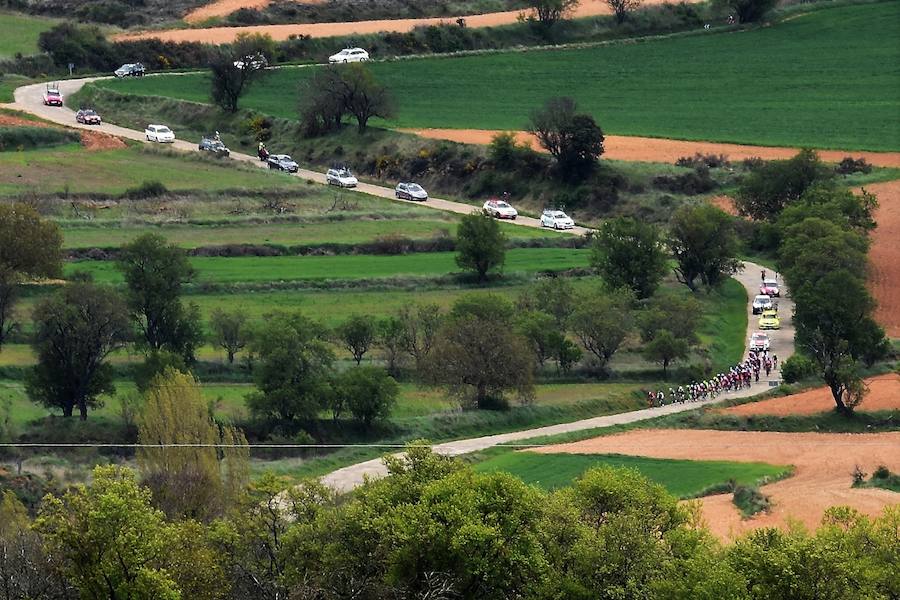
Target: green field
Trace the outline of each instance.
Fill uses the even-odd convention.
[[[17,52],[26,55],[36,54],[38,50],[38,38],[39,34],[52,28],[58,22],[50,19],[15,13],[0,12],[0,58],[13,57]]]
[[[337,256],[290,256],[223,258],[215,257],[195,257],[190,260],[198,272],[197,281],[223,283],[355,279],[419,276],[437,276],[460,271],[455,262],[455,252],[433,252],[393,256],[367,255]],[[552,271],[588,266],[590,250],[551,248],[529,249],[514,249],[507,251],[504,273]],[[82,271],[90,272],[98,283],[120,283],[124,280],[112,261],[76,261],[67,264],[65,272]]]
[[[900,44],[896,43],[896,27],[900,19],[900,2],[893,2],[825,7],[795,14],[774,26],[740,32],[716,33],[588,48],[499,53],[490,55],[395,61],[372,65],[373,72],[400,100],[395,126],[500,129],[523,129],[529,114],[549,96],[570,95],[594,115],[606,133],[704,140],[856,150],[900,150]],[[206,74],[98,82],[104,87],[137,94],[168,96],[206,103],[209,94]],[[295,119],[295,107],[283,98],[311,69],[279,69],[250,91],[243,105],[274,115]]]
[[[484,472],[508,472],[529,483],[551,490],[569,485],[590,468],[603,465],[636,469],[649,479],[666,487],[669,492],[680,498],[696,497],[711,489],[733,480],[742,485],[752,485],[765,478],[777,478],[783,476],[790,468],[754,462],[696,461],[659,459],[620,455],[544,454],[529,452],[498,451],[496,455],[475,465],[476,470]]]

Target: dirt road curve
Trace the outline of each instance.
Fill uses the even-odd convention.
[[[502,444],[545,436],[636,422],[662,415],[680,412],[729,398],[747,397],[761,393],[769,389],[769,381],[763,380],[749,388],[725,395],[716,400],[699,403],[680,404],[592,418],[528,430],[456,441],[435,445],[434,451],[444,455],[453,456],[474,452]],[[349,491],[363,483],[365,477],[380,477],[387,473],[379,458],[336,470],[322,478],[324,483],[341,492]],[[770,332],[772,347],[782,361],[793,355],[793,340],[794,330],[790,317],[793,313],[793,303],[787,298],[781,298],[778,311],[784,316],[782,330]],[[743,271],[736,277],[744,286],[750,299],[757,294],[761,267],[755,264],[745,262]],[[755,327],[757,318],[752,315],[748,303],[748,338]]]
[[[15,103],[3,107],[30,113],[53,122],[76,128],[98,131],[122,138],[147,142],[143,132],[105,123],[100,126],[87,126],[76,123],[73,111],[66,107],[56,107],[44,106],[42,102],[42,94],[45,88],[44,84],[36,84],[22,87],[15,90]],[[417,204],[444,211],[467,215],[477,208],[468,204],[437,198],[429,198],[426,202]],[[356,190],[371,195],[391,199],[402,202],[408,201],[395,199],[394,189],[361,182]],[[84,84],[101,78],[87,78],[83,79],[61,81],[58,86],[65,97],[78,91]],[[295,176],[322,184],[326,184],[324,173],[302,169]],[[254,156],[233,152],[231,159],[263,168],[263,164]],[[539,219],[521,216],[517,220],[510,222],[516,225],[537,228],[541,227]],[[178,140],[171,145],[176,149],[191,152],[198,152],[196,142]],[[589,230],[580,226],[567,231],[575,235],[585,235]]]
[[[239,33],[256,33],[267,34],[277,41],[283,41],[292,36],[306,35],[315,38],[379,33],[384,32],[406,33],[417,27],[455,23],[457,17],[433,17],[433,18],[376,20],[351,22],[271,25],[260,25],[237,27],[216,27],[204,29],[179,29],[120,34],[112,38],[117,41],[153,38],[174,42],[231,43]],[[468,27],[489,27],[516,23],[522,10],[463,16]],[[606,3],[599,0],[589,0],[581,3],[574,13],[574,17],[579,18],[610,14],[610,10]],[[666,0],[645,0],[643,4],[661,4]],[[220,4],[229,8],[236,3]],[[254,6],[258,4],[257,0],[251,0]]]
[[[703,514],[713,532],[721,538],[727,539],[751,529],[768,526],[782,526],[796,519],[811,528],[819,524],[825,509],[837,505],[849,505],[868,515],[878,515],[884,507],[898,503],[898,495],[885,489],[851,488],[853,466],[858,465],[869,474],[879,465],[885,465],[893,471],[900,470],[900,432],[876,434],[832,434],[687,430],[635,430],[626,433],[534,450],[545,453],[562,452],[588,454],[611,453],[661,458],[697,460],[756,461],[795,466],[794,476],[762,487],[774,504],[772,510],[749,519],[742,519],[729,494],[706,497],[702,500]]]
[[[627,161],[660,162],[672,163],[680,157],[691,156],[696,153],[711,154],[726,154],[732,162],[753,157],[758,157],[769,160],[790,158],[798,152],[798,148],[771,147],[709,142],[623,136],[606,135],[604,145],[605,149],[604,158]],[[427,138],[486,145],[498,131],[486,130],[466,130],[433,128],[404,130]],[[870,152],[827,150],[817,150],[823,160],[830,162],[838,162],[846,156],[863,157],[873,165],[883,167],[900,167],[900,152]],[[522,142],[528,142],[535,150],[542,150],[533,136],[526,132],[517,132],[517,138]]]

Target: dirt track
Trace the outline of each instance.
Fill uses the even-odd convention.
[[[828,388],[823,387],[793,395],[730,407],[721,411],[726,413],[746,416],[753,415],[774,415],[778,416],[814,414],[833,410],[835,405]],[[857,410],[866,411],[895,410],[900,408],[900,374],[889,374],[865,380],[870,390]]]
[[[405,33],[417,27],[456,22],[456,17],[434,17],[432,18],[360,21],[355,22],[271,25],[262,25],[238,27],[218,27],[203,29],[184,29],[140,32],[116,35],[113,39],[117,41],[153,38],[178,42],[188,41],[218,44],[232,42],[239,33],[256,33],[269,34],[275,41],[283,41],[292,36],[306,35],[315,38],[388,32]],[[489,27],[516,23],[522,10],[463,16],[468,27]],[[610,10],[606,3],[598,0],[586,0],[576,9],[572,16],[579,18],[610,14]],[[220,11],[225,3],[232,7],[238,3],[234,0],[226,0],[200,9],[208,8]],[[250,0],[250,4],[241,4],[238,8],[245,6],[251,7],[267,4],[258,0]],[[643,5],[662,4],[666,0],[644,0]]]
[[[591,454],[596,453],[612,453],[659,458],[697,460],[759,461],[796,467],[792,477],[762,487],[774,504],[772,511],[744,520],[731,501],[730,493],[702,498],[703,514],[711,529],[720,538],[727,539],[749,530],[766,526],[784,526],[791,520],[800,521],[808,527],[816,527],[828,506],[849,505],[868,515],[878,515],[885,506],[900,503],[900,495],[886,490],[851,488],[851,474],[856,464],[869,474],[879,465],[885,465],[893,471],[900,470],[900,432],[876,434],[837,434],[711,431],[705,430],[638,430],[615,435],[534,450],[545,453],[561,452]]]
[[[656,162],[671,163],[683,156],[690,156],[696,153],[711,154],[726,154],[730,160],[735,161],[753,157],[759,157],[768,160],[790,158],[798,152],[799,148],[772,147],[696,141],[687,141],[657,138],[608,135],[605,139],[605,149],[604,158],[627,161]],[[441,128],[405,130],[427,138],[441,139],[463,143],[487,145],[498,131],[486,130],[444,129]],[[900,167],[900,152],[861,152],[853,151],[817,150],[823,160],[830,162],[838,162],[846,156],[863,157],[873,165],[883,167]],[[530,143],[534,149],[541,150],[533,136],[525,132],[517,132],[517,137],[520,141]]]

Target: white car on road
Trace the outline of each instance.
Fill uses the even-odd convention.
[[[326,174],[326,182],[330,185],[336,185],[343,188],[346,187],[356,187],[358,183],[357,179],[346,167],[341,169],[329,169]]]
[[[370,58],[368,52],[361,48],[347,48],[342,50],[336,54],[330,56],[328,60],[331,64],[342,63],[359,62],[368,61]]]
[[[770,350],[770,340],[768,334],[761,332],[754,332],[751,337],[749,346],[751,350],[760,351]]]
[[[495,199],[484,202],[483,209],[486,214],[494,218],[515,220],[518,215],[517,210],[503,200],[498,200]]]
[[[543,210],[540,221],[542,227],[550,227],[558,230],[563,229],[570,229],[574,228],[574,221],[564,212],[557,210],[548,210]]]
[[[395,189],[396,198],[414,201],[424,201],[428,199],[428,195],[425,189],[416,183],[399,182]]]
[[[145,130],[145,134],[147,141],[152,141],[162,143],[173,143],[175,140],[175,134],[171,129],[164,125],[154,124],[150,124]]]
[[[752,312],[754,315],[759,314],[766,310],[774,308],[775,306],[771,296],[762,294],[755,297],[752,303]]]

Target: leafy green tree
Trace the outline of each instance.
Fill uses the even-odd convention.
[[[608,285],[613,288],[626,287],[632,290],[639,299],[647,298],[653,295],[667,269],[667,257],[663,249],[661,236],[658,228],[651,224],[638,221],[630,217],[621,217],[603,223],[594,239],[591,255],[591,263]]]
[[[266,316],[264,324],[256,332],[250,347],[258,358],[258,366],[253,370],[258,391],[247,397],[249,409],[257,416],[276,419],[288,424],[296,420],[314,419],[322,406],[330,385],[329,381],[334,355],[327,345],[325,331],[319,326],[301,314],[275,313]]]
[[[299,99],[298,110],[302,133],[306,137],[314,137],[340,129],[346,112],[346,108],[338,91],[340,75],[337,69],[316,69],[308,78],[304,78],[299,84],[298,95]]]
[[[614,13],[617,22],[621,25],[625,20],[629,13],[639,8],[642,0],[606,0],[606,3]]]
[[[337,384],[338,392],[345,400],[345,404],[354,418],[361,422],[368,429],[376,419],[386,419],[389,415],[396,402],[399,392],[399,387],[396,381],[382,369],[374,367],[358,367],[346,371],[340,375]]]
[[[436,336],[437,341],[423,368],[425,378],[433,384],[445,386],[451,395],[455,396],[464,408],[498,408],[506,406],[505,392],[515,391],[520,401],[527,402],[533,397],[533,361],[525,340],[513,331],[513,307],[505,298],[491,294],[471,294],[458,300]]]
[[[225,111],[235,114],[239,108],[240,98],[249,90],[253,83],[261,78],[265,71],[251,66],[247,60],[248,56],[227,48],[217,48],[211,52],[209,61],[211,89],[210,87],[210,96],[213,102]]]
[[[574,286],[565,278],[559,277],[546,277],[540,279],[521,293],[517,300],[517,305],[521,310],[532,311],[542,311],[552,315],[558,328],[565,329],[575,307],[576,302]]]
[[[151,351],[145,356],[143,361],[135,366],[133,370],[133,378],[138,391],[142,394],[146,392],[152,385],[154,380],[168,369],[184,373],[190,372],[182,357],[171,352],[163,351]]]
[[[490,271],[502,269],[505,259],[505,245],[507,240],[496,220],[484,213],[477,212],[462,217],[457,229],[457,235],[456,246],[457,250],[456,263],[461,268],[475,272],[479,281],[484,281]]]
[[[406,329],[402,320],[396,316],[390,316],[380,320],[376,324],[376,345],[382,349],[387,366],[387,370],[390,375],[398,375],[401,357],[404,350],[404,341]]]
[[[700,303],[688,293],[660,293],[646,301],[637,316],[637,324],[641,335],[642,341],[647,342],[655,337],[658,331],[665,329],[674,334],[676,338],[686,341],[690,346],[697,343],[697,331],[702,315],[702,309]]]
[[[782,232],[808,218],[818,218],[838,225],[845,229],[850,229],[864,235],[877,227],[873,215],[878,206],[877,197],[863,189],[859,194],[854,193],[830,179],[810,187],[804,192],[799,201],[786,206],[778,217],[777,226]]]
[[[865,273],[867,269],[867,254],[869,242],[865,236],[853,230],[842,227],[838,224],[818,218],[808,218],[785,229],[782,242],[779,248],[778,265],[780,271],[792,288],[801,287],[805,282],[818,280],[829,273],[843,269],[853,273]]]
[[[543,367],[546,361],[554,356],[554,351],[561,346],[563,334],[558,330],[554,318],[549,314],[539,311],[528,311],[516,315],[516,330],[528,342],[538,366]]]
[[[246,347],[249,335],[246,315],[243,310],[239,309],[228,312],[216,307],[210,318],[210,328],[212,335],[212,340],[215,345],[226,351],[228,363],[233,365],[235,355]]]
[[[604,151],[604,134],[591,115],[578,113],[576,103],[572,98],[564,97],[550,98],[540,109],[533,112],[530,119],[529,131],[536,137],[538,141],[556,160],[560,175],[567,179],[581,180],[591,173]]]
[[[269,34],[243,32],[238,34],[232,44],[232,49],[235,56],[242,57],[253,57],[257,55],[261,55],[270,63],[274,62],[277,50],[277,44]]]
[[[98,406],[100,395],[114,393],[113,369],[105,360],[114,350],[123,346],[128,338],[128,319],[124,305],[113,290],[91,284],[71,283],[56,294],[40,302],[33,311],[35,327],[33,345],[38,361],[26,377],[26,391],[31,399],[48,407],[62,409],[64,417],[71,417],[75,408],[79,410],[81,420],[87,420],[88,409]]]
[[[366,353],[370,350],[377,340],[377,330],[375,321],[370,317],[353,315],[341,324],[336,331],[337,336],[344,348],[350,352],[358,367]]]
[[[643,353],[647,360],[661,364],[663,368],[663,373],[664,379],[667,379],[669,365],[674,361],[686,359],[689,354],[690,346],[686,340],[678,337],[670,331],[666,329],[661,329],[656,331],[651,339],[644,344]]]
[[[735,256],[738,250],[738,243],[731,217],[716,207],[704,203],[692,206],[686,205],[677,210],[671,221],[668,245],[677,262],[675,272],[677,279],[692,291],[697,291],[698,281],[709,288],[716,287],[726,280],[742,266]]]
[[[18,286],[24,279],[58,277],[62,271],[62,235],[59,228],[55,223],[45,220],[32,207],[19,203],[0,204],[0,289],[0,350],[9,336],[17,329],[18,325],[14,319],[14,308],[18,295]]]
[[[40,514],[35,523],[36,530],[42,535],[49,552],[60,560],[64,574],[78,589],[82,598],[109,598],[135,600],[180,600],[181,596],[176,584],[166,569],[166,558],[172,537],[171,528],[166,525],[163,513],[151,507],[151,491],[139,487],[133,472],[128,469],[114,466],[99,466],[94,469],[92,486],[77,485],[61,497],[50,495],[45,498]]]
[[[758,220],[775,221],[785,207],[800,200],[806,191],[817,183],[833,178],[834,172],[822,163],[818,155],[814,151],[805,149],[789,160],[781,161],[771,161],[751,172],[741,183],[735,199],[735,204],[741,213]],[[755,2],[759,0],[734,0],[738,2]]]
[[[578,7],[580,0],[529,0],[528,5],[533,13],[529,18],[543,27],[547,30],[560,20],[564,18]]]
[[[141,333],[141,343],[151,351],[165,350],[179,354],[187,364],[193,363],[195,349],[202,341],[199,310],[194,304],[184,307],[180,298],[184,285],[192,281],[195,273],[183,249],[167,243],[164,237],[154,234],[144,234],[123,247],[117,262],[117,268],[123,273],[127,288],[126,299],[133,318]]]
[[[597,289],[583,292],[579,296],[579,302],[571,320],[572,329],[584,348],[593,355],[599,369],[605,370],[610,360],[632,329],[634,321],[633,312],[631,306],[634,300],[633,294],[628,290],[621,289],[613,291]]]
[[[149,447],[138,448],[137,456],[144,482],[152,491],[155,504],[171,517],[207,521],[220,514],[242,491],[249,479],[249,450],[242,432],[234,427],[215,423],[201,391],[200,384],[193,376],[167,369],[155,378],[144,396],[144,406],[138,425],[138,442]],[[194,447],[163,447],[170,444],[198,445]]]

